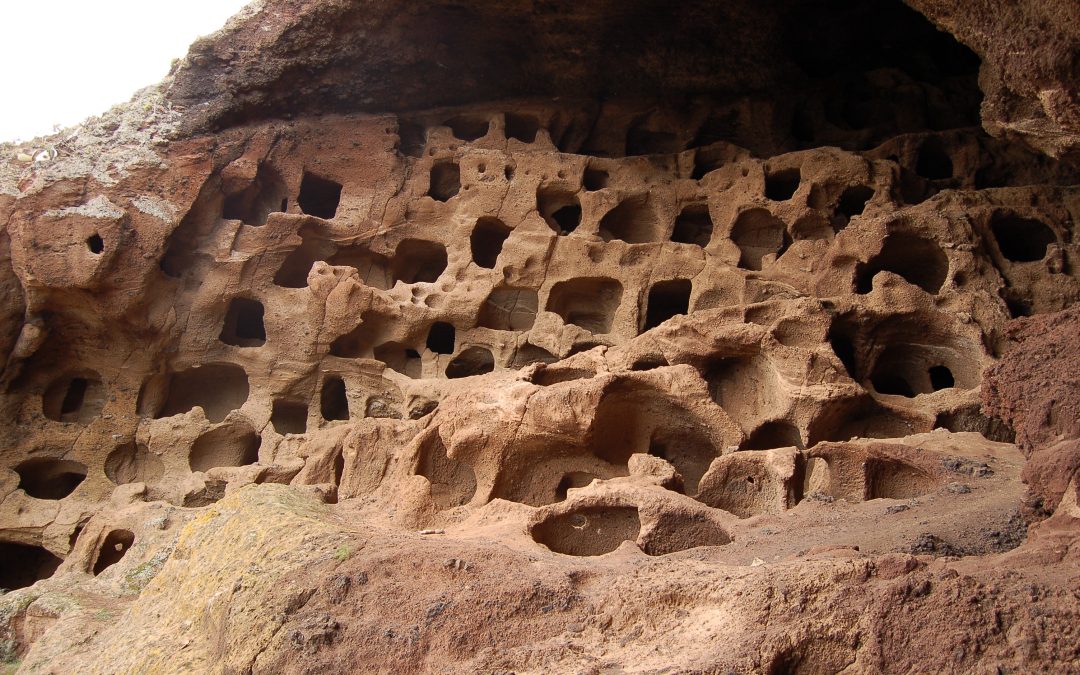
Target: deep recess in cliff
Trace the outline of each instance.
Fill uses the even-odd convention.
[[[200,42],[161,85],[96,120],[25,149],[7,147],[0,171],[0,430],[0,655],[7,667],[33,672],[1068,672],[1080,669],[1080,526],[1077,327],[1080,114],[1075,111],[1078,16],[1069,3],[1034,2],[961,20],[949,1],[875,2],[574,2],[529,0],[409,3],[266,0]],[[1043,45],[1023,61],[1007,45]]]

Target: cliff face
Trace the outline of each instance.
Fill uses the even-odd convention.
[[[0,627],[8,661],[39,672],[478,672],[1050,670],[1078,669],[1076,340],[1078,177],[1075,73],[1064,66],[1077,41],[1069,3],[1017,6],[1009,37],[1001,16],[959,17],[947,3],[881,3],[688,3],[677,12],[653,3],[478,2],[467,5],[280,1],[256,4],[193,49],[164,84],[78,129],[10,153],[0,171],[0,359],[0,588]],[[1004,47],[1010,39],[1040,47],[1027,59]]]

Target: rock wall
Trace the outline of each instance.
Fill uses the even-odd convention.
[[[1076,668],[1076,430],[1071,422],[1080,169],[1064,150],[1056,160],[977,126],[988,65],[905,6],[693,4],[658,24],[658,7],[590,6],[502,3],[416,8],[285,1],[255,5],[193,51],[161,88],[47,143],[42,160],[10,159],[0,172],[0,280],[9,298],[1,315],[0,586],[5,659],[44,672],[658,671],[803,672]],[[828,24],[838,39],[815,51],[817,31]],[[508,26],[529,26],[517,43]]]

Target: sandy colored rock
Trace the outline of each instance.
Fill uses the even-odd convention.
[[[671,8],[518,2],[410,6],[278,0],[255,4],[193,50],[162,85],[78,128],[35,142],[56,155],[6,146],[0,170],[0,430],[0,657],[22,672],[1070,672],[1078,669],[1078,498],[1075,347],[1080,191],[1067,110],[1019,108],[1039,85],[1075,94],[1075,82],[1041,58],[1016,59],[994,15],[962,20],[946,4],[912,2],[971,49],[905,5],[704,3]],[[1041,15],[1069,18],[1067,8],[1050,3],[1010,8],[1025,45]],[[1051,59],[1073,38],[1067,20],[1040,53]]]

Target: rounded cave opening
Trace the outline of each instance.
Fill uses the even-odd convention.
[[[28,496],[45,500],[60,500],[72,494],[85,479],[88,471],[87,466],[77,461],[47,458],[32,458],[24,461],[17,465],[14,470],[19,476],[18,488],[23,490]]]

